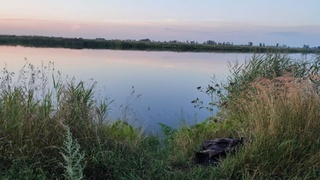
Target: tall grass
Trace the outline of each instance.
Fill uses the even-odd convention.
[[[0,95],[0,164],[1,172],[10,172],[10,174],[18,174],[17,172],[22,166],[26,169],[30,176],[37,173],[40,168],[43,176],[49,175],[58,178],[62,178],[65,171],[62,165],[65,160],[61,155],[61,149],[66,146],[65,128],[62,124],[70,128],[69,130],[73,138],[78,140],[79,146],[86,154],[84,158],[88,165],[84,170],[86,176],[99,176],[97,171],[104,169],[100,173],[107,177],[114,177],[118,173],[113,173],[126,166],[126,162],[133,158],[140,159],[140,151],[142,154],[147,151],[138,149],[143,147],[141,144],[149,142],[149,139],[157,144],[151,137],[143,137],[140,130],[122,121],[113,121],[106,119],[109,107],[109,102],[104,102],[97,104],[93,98],[94,85],[87,84],[83,82],[77,82],[73,79],[63,79],[59,72],[57,74],[54,70],[53,64],[37,68],[28,63],[22,68],[17,78],[14,73],[9,72],[6,67],[2,71]],[[133,172],[137,166],[143,173],[142,163],[132,166]],[[127,173],[119,171],[120,175]],[[143,156],[141,161],[144,162],[143,158],[150,159]]]
[[[55,179],[72,178],[72,172],[86,179],[315,179],[320,176],[319,131],[320,127],[319,70],[319,57],[312,62],[295,61],[285,56],[277,54],[269,54],[261,56],[254,56],[242,66],[231,66],[231,75],[226,83],[210,85],[204,92],[217,97],[212,99],[211,106],[218,106],[220,111],[216,116],[193,126],[182,124],[180,128],[173,129],[163,124],[161,125],[165,134],[163,144],[157,136],[144,134],[141,128],[134,127],[125,121],[108,119],[109,101],[97,103],[94,98],[95,83],[78,82],[73,79],[63,79],[59,72],[55,72],[52,64],[38,68],[27,63],[18,75],[10,72],[5,67],[1,72],[0,87],[0,178],[5,179]],[[203,167],[193,164],[194,153],[204,140],[216,138],[242,136],[247,138],[245,145],[235,154],[229,156],[215,167]]]
[[[260,79],[250,84],[251,88],[238,97],[236,104],[230,112],[229,117],[226,121],[237,121],[239,124],[239,132],[250,139],[243,150],[231,164],[239,167],[241,173],[245,174],[254,179],[259,177],[270,178],[298,178],[315,177],[319,175],[320,171],[319,157],[320,117],[319,109],[320,105],[320,98],[314,85],[307,80],[302,80],[288,76],[271,79]]]
[[[237,154],[235,158],[226,164],[231,167],[238,169],[237,172],[253,179],[264,177],[265,178],[278,178],[282,179],[301,178],[305,178],[310,179],[318,177],[320,172],[319,155],[320,146],[319,141],[320,116],[319,109],[320,105],[319,90],[320,84],[319,77],[319,57],[312,62],[295,61],[283,55],[274,54],[276,55],[268,55],[252,59],[249,63],[240,68],[233,69],[234,73],[230,79],[233,83],[229,87],[227,115],[225,124],[236,124],[237,132],[242,136],[248,137],[249,141],[241,153]]]
[[[237,96],[248,88],[250,83],[254,81],[258,78],[266,78],[271,79],[287,75],[297,78],[309,78],[313,75],[318,73],[320,65],[320,58],[314,59],[311,63],[304,60],[294,59],[282,54],[277,54],[272,54],[254,55],[248,60],[245,63],[240,65],[236,63],[234,64],[230,64],[230,72],[231,74],[228,79],[228,83],[225,87],[228,92],[228,99],[232,99],[237,97]]]

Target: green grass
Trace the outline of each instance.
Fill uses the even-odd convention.
[[[280,54],[268,54],[260,56],[254,56],[243,65],[231,67],[231,74],[227,82],[210,85],[202,91],[212,97],[209,107],[219,106],[219,114],[193,126],[188,126],[182,123],[180,128],[173,129],[163,124],[161,126],[165,135],[161,138],[151,134],[144,134],[141,128],[134,127],[125,121],[108,119],[109,101],[96,103],[94,96],[95,84],[65,80],[54,70],[51,64],[37,68],[28,63],[16,76],[5,68],[1,71],[0,92],[0,179],[78,179],[82,178],[87,179],[315,179],[320,176],[320,110],[319,88],[320,84],[319,67],[319,57],[313,62],[296,61]],[[229,156],[216,167],[201,167],[193,163],[194,152],[198,150],[204,140],[224,137],[248,137],[245,145],[235,154]]]

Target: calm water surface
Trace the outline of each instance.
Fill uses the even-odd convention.
[[[202,121],[210,115],[208,111],[193,108],[191,101],[198,97],[204,100],[208,98],[196,89],[197,86],[205,86],[209,84],[213,75],[220,79],[226,79],[229,72],[228,67],[228,62],[243,62],[246,58],[250,58],[252,54],[236,53],[187,53],[165,52],[129,51],[103,50],[80,50],[41,48],[12,47],[0,46],[0,66],[1,70],[6,64],[9,71],[18,72],[26,62],[25,57],[29,63],[40,67],[42,63],[46,65],[49,61],[54,62],[54,68],[63,74],[87,82],[97,81],[97,87],[96,92],[101,97],[108,97],[115,100],[111,105],[110,117],[113,119],[122,118],[137,126],[144,126],[146,132],[158,132],[160,128],[158,123],[163,123],[173,127],[178,127],[182,120],[189,124],[193,124]]]

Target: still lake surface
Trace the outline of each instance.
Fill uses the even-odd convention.
[[[199,86],[207,86],[211,82],[213,76],[222,81],[226,79],[229,72],[228,63],[238,62],[241,63],[252,56],[252,53],[193,53],[161,52],[137,51],[103,50],[81,50],[46,48],[38,48],[6,46],[0,46],[0,68],[2,69],[6,66],[8,70],[17,73],[26,63],[26,61],[36,66],[46,65],[50,62],[54,62],[54,68],[62,73],[63,76],[75,77],[76,80],[91,83],[92,79],[97,82],[97,86],[95,90],[99,97],[108,98],[115,101],[110,105],[111,110],[108,116],[112,119],[116,119],[121,118],[136,126],[143,126],[146,132],[159,132],[160,128],[159,123],[163,123],[172,127],[178,127],[182,120],[191,125],[201,121],[210,116],[210,112],[204,109],[199,110],[193,107],[191,101],[197,98],[204,100],[209,98],[195,88]],[[301,58],[301,55],[295,53],[294,57]]]

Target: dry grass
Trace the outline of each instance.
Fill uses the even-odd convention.
[[[238,113],[232,117],[238,119],[245,134],[251,141],[246,147],[243,152],[241,162],[245,164],[241,171],[248,173],[249,177],[256,178],[260,177],[273,178],[279,178],[298,177],[303,178],[314,175],[319,174],[320,166],[319,152],[320,146],[319,142],[320,132],[320,99],[318,93],[318,87],[308,79],[299,78],[295,78],[289,75],[273,78],[275,79],[259,78],[250,84],[250,87],[238,97],[232,113]]]

